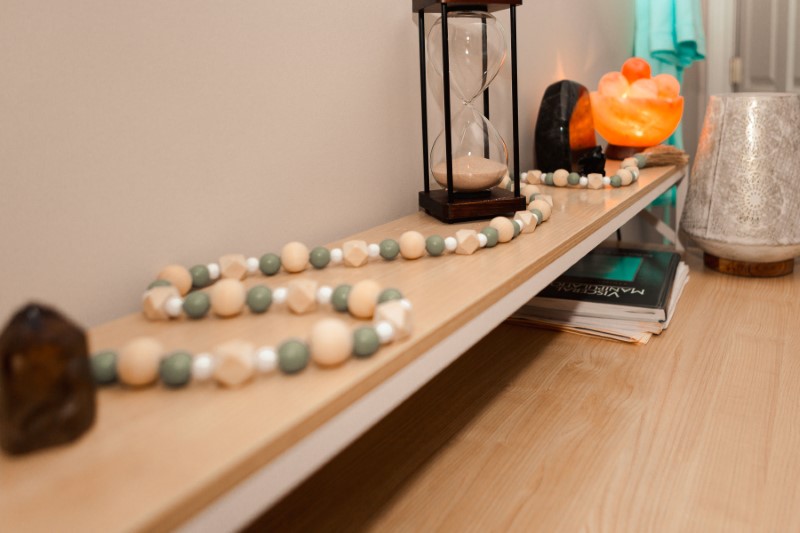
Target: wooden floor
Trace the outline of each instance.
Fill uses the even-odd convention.
[[[670,330],[642,347],[505,325],[496,330],[252,525],[257,531],[511,531],[800,531],[800,273],[774,280],[743,279],[704,270],[697,254],[690,256],[691,278]]]

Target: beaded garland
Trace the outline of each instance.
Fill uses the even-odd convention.
[[[613,176],[605,176],[598,173],[594,173],[583,176],[575,172],[570,172],[564,169],[559,169],[551,173],[544,173],[539,170],[533,170],[521,173],[520,177],[521,183],[534,184],[541,184],[549,186],[597,189],[601,189],[608,186],[616,188],[630,185],[638,180],[640,173],[640,168],[645,168],[647,157],[643,154],[636,154],[635,156],[624,159],[621,163],[618,171]],[[513,183],[505,180],[499,185],[507,189],[513,188]]]

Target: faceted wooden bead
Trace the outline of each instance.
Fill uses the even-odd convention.
[[[536,195],[538,196],[534,199],[542,200],[548,203],[551,207],[552,208],[554,204],[554,202],[551,195],[547,194]]]
[[[169,299],[180,296],[177,288],[173,285],[167,286],[157,286],[150,289],[145,292],[143,300],[143,314],[150,320],[168,320],[169,317],[165,309],[165,304]]]
[[[255,373],[255,346],[251,343],[240,340],[231,340],[216,347],[213,351],[217,359],[213,374],[214,379],[221,385],[229,387],[235,387],[243,384],[252,378]]]
[[[569,172],[564,169],[557,169],[553,174],[553,183],[555,186],[562,187],[566,186],[568,184],[568,180]]]
[[[420,233],[416,231],[405,231],[400,237],[399,242],[401,255],[406,259],[412,260],[420,258],[425,254],[426,248],[426,241],[424,236]]]
[[[287,272],[294,273],[301,272],[306,269],[309,263],[309,250],[304,244],[295,241],[286,244],[282,249],[280,256],[282,266]]]
[[[633,176],[631,171],[625,168],[622,168],[617,171],[616,176],[617,174],[620,178],[622,186],[626,186],[631,184],[633,180]]]
[[[210,291],[211,305],[211,309],[214,314],[220,317],[232,317],[239,314],[243,311],[246,301],[246,290],[243,283],[238,280],[229,278],[227,279],[221,279],[214,284]]]
[[[495,217],[490,222],[490,226],[497,230],[498,234],[498,242],[503,243],[510,241],[514,236],[514,229],[512,221],[505,217]]]
[[[550,217],[552,209],[549,203],[543,200],[536,198],[529,206],[530,209],[537,209],[542,213],[543,217],[543,221],[547,221]]]
[[[534,215],[529,211],[520,211],[515,214],[515,219],[520,221],[523,225],[522,229],[522,233],[530,233],[534,232],[537,224]]]
[[[160,360],[164,353],[163,345],[155,339],[150,337],[141,337],[128,342],[119,352],[117,358],[117,376],[122,383],[131,386],[146,386],[155,382],[158,376]]]
[[[635,167],[639,167],[636,158],[632,157],[629,157],[622,160],[621,164],[621,168]]]
[[[396,340],[401,340],[411,335],[413,327],[411,310],[399,300],[393,300],[379,304],[376,308],[374,315],[374,322],[377,323],[384,321],[389,322],[394,328]]]
[[[458,243],[456,248],[455,253],[461,255],[471,255],[480,248],[480,242],[477,235],[477,231],[468,229],[457,230],[455,235]]]
[[[247,268],[247,258],[242,254],[228,254],[219,258],[220,276],[223,278],[242,280],[246,277],[248,271]]]
[[[175,287],[176,287],[182,296],[186,294],[192,289],[192,276],[188,269],[180,265],[174,264],[164,267],[158,274],[157,279],[167,280]]]
[[[369,256],[367,243],[362,240],[351,240],[343,243],[342,247],[344,264],[351,267],[360,267],[367,263]]]
[[[527,173],[527,182],[531,184],[541,183],[542,172],[539,170],[532,170]]]
[[[316,294],[318,289],[318,282],[308,279],[297,279],[289,281],[287,285],[287,297],[286,302],[288,307],[293,313],[300,314],[304,314],[315,310],[317,306]]]
[[[349,327],[341,320],[333,318],[327,318],[319,321],[312,327],[309,340],[309,346],[312,360],[318,365],[325,367],[337,366],[343,363],[349,358],[353,348],[353,336]]]
[[[365,279],[354,284],[348,295],[348,311],[355,317],[363,319],[367,319],[372,317],[374,313],[378,298],[382,290],[381,284],[371,279]]]

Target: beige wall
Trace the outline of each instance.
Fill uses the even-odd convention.
[[[421,161],[416,29],[408,0],[269,2],[174,1],[152,2],[81,0],[69,1],[6,0],[0,10],[0,243],[3,257],[0,291],[0,320],[30,298],[52,303],[87,326],[136,310],[142,290],[163,264],[208,262],[229,251],[260,255],[296,238],[314,246],[414,211],[421,182]],[[619,67],[631,51],[634,0],[529,0],[518,12],[523,168],[532,165],[532,131],[539,101],[547,84],[565,77],[594,86],[603,72]],[[493,96],[495,123],[510,143],[508,112],[499,100],[510,75],[505,71]]]

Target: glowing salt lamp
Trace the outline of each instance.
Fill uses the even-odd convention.
[[[639,58],[629,58],[623,66],[621,72],[611,72],[604,75],[598,85],[598,91],[590,93],[593,119],[596,130],[608,143],[605,155],[611,159],[623,159],[646,148],[657,145],[669,137],[677,127],[682,116],[684,100],[679,94],[680,84],[672,75],[660,74],[651,78],[649,63]]]

